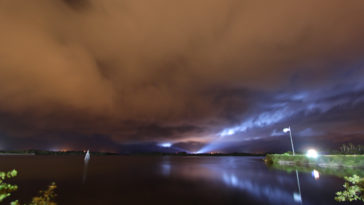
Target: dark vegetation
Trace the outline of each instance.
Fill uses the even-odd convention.
[[[349,144],[344,144],[340,146],[338,151],[337,154],[364,154],[364,145],[355,145],[351,143],[347,143]]]

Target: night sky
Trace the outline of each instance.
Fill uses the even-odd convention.
[[[296,148],[302,151],[311,146],[325,150],[337,148],[342,143],[364,143],[364,1],[321,0],[292,1],[218,0],[188,0],[184,1],[154,0],[10,0],[0,2],[0,149],[92,150],[97,151],[130,152],[150,151],[225,152],[255,152],[290,151],[289,136],[281,130],[291,125]]]

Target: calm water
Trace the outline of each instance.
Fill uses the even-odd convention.
[[[75,204],[217,204],[287,204],[291,205],[298,204],[346,204],[334,202],[335,192],[342,189],[343,179],[331,176],[321,176],[316,181],[310,173],[299,173],[299,178],[302,202],[300,202],[296,173],[288,173],[267,168],[261,158],[247,157],[138,157],[117,156],[93,157],[86,167],[82,157],[69,156],[65,157],[43,156],[0,156],[0,170],[9,170],[14,168],[19,170],[19,174],[12,182],[19,185],[19,189],[13,196],[24,202],[29,202],[32,196],[36,195],[38,190],[44,189],[54,180],[58,186],[57,191],[58,196],[56,201],[60,204],[70,205]]]

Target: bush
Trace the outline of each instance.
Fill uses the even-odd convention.
[[[11,170],[13,171],[5,172],[0,172],[0,202],[2,202],[5,198],[10,197],[12,192],[16,191],[19,187],[16,185],[9,184],[4,182],[5,179],[16,177],[18,172],[15,170]],[[48,188],[48,189],[44,191],[39,191],[40,195],[36,197],[34,197],[29,205],[56,205],[56,203],[52,200],[56,197],[55,190],[57,187],[55,183],[53,182]],[[10,202],[11,205],[20,205],[19,200],[15,200],[15,201]]]
[[[360,200],[364,202],[364,178],[361,179],[359,176],[355,175],[351,176],[353,177],[343,177],[345,178],[345,182],[343,186],[345,189],[345,190],[337,192],[336,195],[335,200],[340,202],[349,201],[353,201]]]
[[[13,171],[5,172],[0,172],[0,202],[4,201],[3,200],[11,195],[11,192],[13,192],[17,190],[18,189],[17,185],[8,184],[3,181],[8,178],[12,178],[16,176],[17,175],[17,171],[15,170],[11,170]]]

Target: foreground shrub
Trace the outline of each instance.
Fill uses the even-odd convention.
[[[360,200],[364,202],[364,178],[361,179],[359,176],[355,175],[351,176],[353,177],[343,177],[345,178],[345,182],[343,186],[345,189],[345,190],[337,192],[336,195],[335,200],[341,202],[349,201],[353,201]]]
[[[16,191],[18,189],[17,185],[14,185],[6,183],[3,181],[6,179],[15,177],[17,175],[17,171],[15,170],[11,170],[13,171],[5,172],[0,172],[0,202],[1,202],[6,198],[10,196],[12,192]]]
[[[11,170],[13,171],[5,172],[0,172],[0,202],[1,202],[8,197],[10,197],[12,192],[16,191],[19,187],[16,185],[9,184],[4,182],[5,179],[16,177],[18,172],[15,170]],[[47,190],[39,192],[39,196],[33,197],[32,201],[28,204],[31,205],[58,205],[53,201],[56,196],[55,190],[57,187],[55,183],[53,182],[48,188]],[[10,202],[10,205],[20,205],[19,199],[14,201]]]

